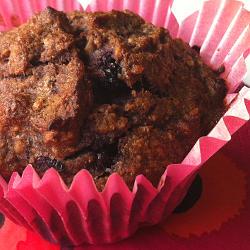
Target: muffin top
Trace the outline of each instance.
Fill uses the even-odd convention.
[[[21,26],[0,35],[0,173],[7,181],[14,170],[20,173],[30,162],[41,176],[50,166],[58,170],[66,183],[70,185],[75,174],[82,169],[89,170],[100,190],[104,188],[107,178],[114,172],[120,174],[131,189],[137,174],[144,174],[153,184],[157,185],[168,164],[181,162],[199,137],[207,134],[214,126],[225,110],[224,100],[227,90],[224,80],[220,78],[218,73],[213,71],[201,61],[199,52],[180,40],[171,38],[168,31],[145,22],[140,16],[128,11],[118,11],[89,13],[85,12],[61,13],[49,7]]]

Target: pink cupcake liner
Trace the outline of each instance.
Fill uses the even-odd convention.
[[[249,54],[249,41],[250,37],[249,26],[250,14],[239,1],[212,0],[204,2],[201,9],[194,13],[179,24],[171,10],[172,0],[94,0],[92,1],[82,1],[85,5],[87,11],[119,9],[117,10],[129,9],[139,14],[147,20],[159,26],[163,26],[169,29],[172,36],[181,38],[192,45],[199,46],[203,60],[216,70],[224,64],[225,70],[223,77],[227,80],[229,91],[227,98],[228,104],[236,97],[227,113],[222,117],[214,129],[206,136],[200,138],[182,163],[169,165],[160,180],[158,188],[153,187],[149,180],[142,175],[137,176],[131,192],[121,177],[115,173],[110,176],[103,192],[98,192],[92,177],[87,170],[82,170],[76,175],[70,188],[65,185],[60,176],[54,169],[49,169],[41,179],[31,165],[27,166],[21,176],[14,172],[8,184],[0,176],[0,210],[9,218],[16,223],[36,232],[51,242],[75,246],[85,243],[97,244],[114,242],[128,237],[134,233],[139,227],[156,224],[169,215],[184,197],[197,172],[204,163],[230,140],[232,135],[250,120],[250,91],[247,87],[243,87],[238,94],[234,93],[242,83],[243,78],[247,72],[245,61]],[[29,0],[2,0],[0,4],[0,30],[7,30],[27,20],[32,14],[41,10],[49,5],[59,10],[69,11],[82,9],[78,2],[71,0],[64,1],[58,0],[43,1]]]

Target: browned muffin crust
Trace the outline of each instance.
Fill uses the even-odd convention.
[[[78,150],[84,118],[87,117],[92,105],[92,90],[90,84],[85,78],[84,65],[78,56],[78,52],[74,45],[74,39],[69,30],[69,23],[64,14],[48,9],[39,15],[34,17],[29,23],[2,35],[0,39],[0,54],[5,55],[0,64],[1,69],[0,92],[0,136],[1,146],[0,151],[1,173],[6,179],[13,170],[21,171],[27,163],[34,163],[37,158],[41,156],[63,159]],[[6,53],[7,49],[6,44],[10,44]]]
[[[119,173],[131,188],[136,175],[143,174],[156,185],[168,164],[181,162],[198,138],[208,133],[225,111],[224,100],[227,91],[225,83],[217,74],[204,64],[196,51],[180,40],[171,38],[167,30],[147,23],[140,17],[128,11],[120,12],[96,13],[74,12],[67,15],[49,8],[20,27],[0,36],[0,143],[1,173],[7,180],[14,169],[20,173],[28,163],[32,163],[41,176],[47,168],[55,167],[69,186],[75,174],[82,169],[88,169],[93,176],[99,189],[103,188],[109,175],[114,172]]]

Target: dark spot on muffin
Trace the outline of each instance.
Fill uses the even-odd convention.
[[[34,56],[30,61],[30,65],[36,67],[42,64],[39,60],[40,59],[38,55]]]
[[[225,72],[225,67],[226,66],[222,65],[214,72],[219,75]]]
[[[114,163],[118,153],[118,144],[116,141],[115,143],[109,144],[103,145],[105,146],[100,147],[100,150],[96,150],[95,155],[95,160],[88,165],[87,168],[90,172],[94,172],[96,177],[98,178],[110,175],[112,171],[112,166]]]
[[[133,86],[133,89],[137,91],[135,92],[147,91],[151,92],[159,97],[162,97],[167,95],[167,93],[162,91],[145,77],[144,75],[141,80],[136,82]]]
[[[63,163],[55,159],[51,159],[50,157],[44,156],[40,156],[38,157],[37,157],[34,163],[35,167],[38,172],[43,172],[52,167],[58,171],[59,172],[63,172],[64,168],[64,167]]]
[[[194,50],[199,53],[200,51],[200,47],[196,45],[195,45],[191,48]]]
[[[111,103],[114,98],[118,98],[123,96],[127,96],[130,92],[130,90],[127,86],[119,77],[121,73],[121,67],[118,62],[114,59],[112,50],[108,49],[102,49],[97,51],[91,56],[90,61],[90,76],[93,80],[93,91],[95,99],[97,103]]]
[[[101,69],[105,74],[105,84],[109,86],[106,87],[110,88],[110,85],[108,84],[114,84],[114,87],[119,87],[118,76],[121,72],[121,68],[119,64],[117,62],[112,56],[111,53],[107,53],[102,59],[103,59],[100,65]]]

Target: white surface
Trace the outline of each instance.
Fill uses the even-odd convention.
[[[87,9],[86,8],[89,4],[89,2],[90,4],[92,0],[78,0],[78,2],[82,5],[83,9]]]
[[[201,6],[203,2],[208,1],[206,0],[174,0],[174,2],[172,8],[173,12],[174,12],[178,22],[180,22],[191,14],[195,11],[199,9],[200,9]],[[245,8],[249,10],[250,10],[250,0],[240,0],[245,4]],[[178,6],[182,6],[181,8]],[[229,1],[231,0],[226,0]]]
[[[206,0],[174,0],[174,2],[172,8],[173,12],[174,12],[178,22],[181,23],[183,19],[184,19],[190,15],[194,12],[200,9],[201,6],[204,1],[208,1]],[[243,80],[244,81],[246,85],[250,87],[250,54],[246,60],[247,72],[248,72]],[[241,0],[245,5],[244,7],[250,11],[250,0]],[[182,6],[181,8],[178,6]],[[249,46],[250,48],[250,43]]]
[[[246,62],[247,69],[247,73],[244,79],[243,80],[245,84],[246,85],[250,87],[250,56],[248,56],[245,62]]]

